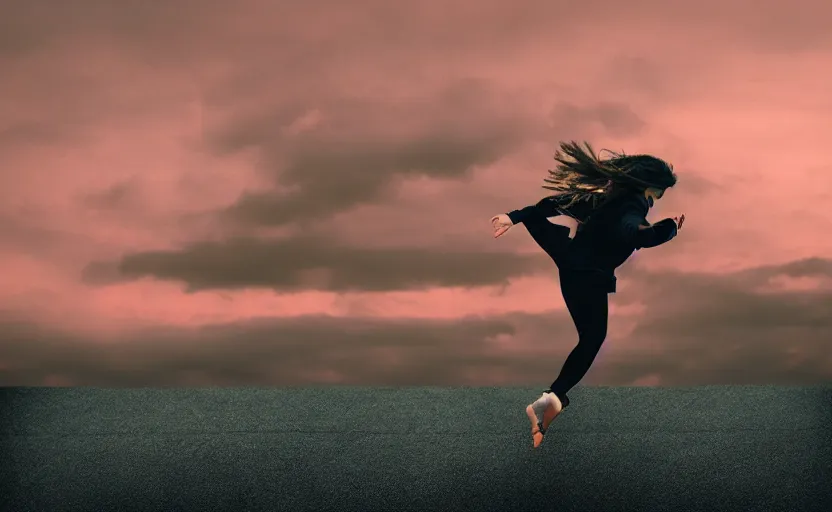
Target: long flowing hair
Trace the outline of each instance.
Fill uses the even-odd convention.
[[[675,185],[677,180],[671,164],[651,155],[627,155],[606,150],[611,156],[603,159],[595,153],[587,141],[582,148],[575,140],[567,143],[563,142],[553,158],[559,163],[554,170],[548,170],[549,176],[543,180],[547,183],[543,188],[557,192],[549,198],[556,199],[563,208],[568,208],[580,202],[589,202],[591,211],[599,208],[613,199],[627,193],[641,191],[653,187],[664,190]]]

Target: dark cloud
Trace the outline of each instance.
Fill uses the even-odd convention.
[[[17,214],[0,213],[0,250],[7,250],[13,252],[22,251],[31,255],[43,255],[60,254],[65,260],[75,256],[87,249],[97,246],[98,242],[93,238],[83,233],[72,233],[61,230],[35,217],[26,215],[25,211]],[[84,255],[82,261],[87,261],[88,256]]]
[[[832,277],[832,260],[818,257],[795,260],[781,264],[766,265],[749,268],[726,274],[689,274],[670,271],[649,271],[642,265],[629,265],[622,267],[628,277],[647,281],[647,286],[642,291],[651,295],[667,292],[669,288],[685,288],[703,292],[711,289],[725,293],[745,293],[754,294],[753,290],[763,287],[775,277],[812,277],[820,279]]]
[[[222,129],[212,138],[214,147],[222,152],[254,148],[259,152],[262,170],[289,192],[268,191],[245,194],[226,212],[231,218],[256,224],[281,224],[293,221],[317,219],[381,197],[389,184],[399,177],[419,175],[442,179],[462,178],[475,167],[488,165],[542,134],[543,121],[513,108],[518,101],[480,81],[466,80],[445,88],[433,97],[394,100],[349,98],[321,98],[320,102],[310,101],[307,105],[319,112],[320,121],[301,133],[287,132],[290,126],[305,110],[297,108],[276,107],[274,112],[241,119]]]
[[[609,363],[606,377],[615,382],[627,382],[649,375],[657,377],[660,382],[675,385],[720,384],[817,384],[832,380],[832,359],[829,355],[829,334],[832,330],[832,291],[779,291],[757,292],[751,287],[763,287],[769,279],[779,276],[799,276],[832,277],[832,260],[807,259],[780,266],[762,267],[725,276],[698,274],[661,273],[639,280],[638,295],[648,305],[647,314],[632,334],[630,343],[634,348],[647,341],[648,348],[621,355]]]
[[[0,150],[7,148],[12,148],[21,145],[51,145],[57,142],[64,142],[75,139],[67,137],[67,133],[63,130],[56,126],[45,123],[29,122],[21,122],[5,127],[0,127]]]
[[[86,195],[82,199],[82,203],[86,206],[94,209],[107,210],[115,210],[130,205],[136,198],[138,191],[138,185],[136,180],[125,180],[114,184],[98,192]]]
[[[117,263],[94,263],[86,268],[84,278],[88,283],[104,283],[116,280],[150,277],[185,282],[189,290],[263,287],[286,291],[314,290],[351,291],[383,291],[426,288],[437,286],[463,286],[468,287],[505,284],[510,277],[532,274],[551,267],[552,263],[545,256],[487,252],[444,252],[431,248],[364,248],[347,246],[323,238],[300,237],[274,241],[254,239],[236,239],[218,243],[210,242],[194,244],[180,251],[160,251],[129,254]]]
[[[800,49],[828,41],[828,3],[821,0],[803,0],[793,5],[777,0],[748,0],[669,3],[658,0],[641,0],[624,3],[607,0],[589,0],[581,2],[531,0],[508,6],[501,2],[442,2],[441,15],[437,15],[439,2],[426,2],[403,6],[377,0],[365,0],[348,5],[332,0],[276,3],[254,0],[236,2],[233,7],[223,3],[192,0],[173,0],[161,3],[127,0],[114,4],[105,0],[76,0],[56,3],[45,0],[2,0],[4,16],[0,20],[0,55],[17,55],[59,45],[77,38],[90,37],[121,43],[130,51],[153,49],[156,56],[164,57],[165,52],[183,57],[207,46],[212,50],[232,49],[240,57],[241,36],[248,34],[258,39],[247,46],[250,50],[268,43],[289,43],[308,32],[303,41],[306,45],[325,44],[328,49],[355,48],[361,39],[396,47],[415,43],[452,48],[456,45],[493,45],[489,49],[532,34],[562,35],[567,41],[584,23],[599,26],[612,22],[634,30],[669,25],[702,26],[703,32],[711,31],[713,38],[748,39],[771,48]],[[605,33],[602,26],[595,37],[603,37]],[[310,20],[320,26],[310,28]],[[464,30],[469,25],[478,30]]]
[[[497,2],[443,2],[439,17],[438,4],[420,3],[404,6],[373,0],[347,4],[331,1],[299,2],[244,1],[233,4],[179,0],[167,2],[80,0],[59,3],[42,0],[3,0],[0,22],[1,105],[32,111],[21,117],[1,110],[12,124],[0,127],[0,147],[75,142],[87,129],[117,117],[135,117],[156,109],[163,113],[199,95],[207,110],[248,108],[269,113],[264,122],[270,123],[299,109],[316,108],[344,92],[381,98],[387,90],[378,86],[362,91],[354,78],[375,71],[377,81],[389,75],[392,91],[411,83],[414,90],[428,90],[434,76],[457,77],[466,72],[479,75],[483,64],[493,64],[534,48],[558,61],[557,50],[593,37],[608,46],[620,33],[607,37],[611,25],[641,33],[657,28],[657,35],[676,32],[694,45],[699,39],[731,46],[749,45],[755,50],[787,52],[818,48],[832,41],[826,21],[831,13],[827,2],[808,0],[795,9],[778,0],[672,3],[649,0],[626,3],[598,0],[585,3],[530,1],[519,7]],[[603,92],[639,89],[652,98],[709,73],[702,65],[657,54],[633,60],[625,46],[603,80]],[[431,131],[391,150],[400,155],[448,152],[459,157],[455,175],[480,161],[488,162],[513,142],[488,131],[492,117],[480,116],[481,130],[467,139],[434,141]],[[269,223],[285,217],[285,200],[298,212],[307,201],[266,196],[242,197],[232,214]],[[391,156],[368,156],[366,146],[354,151],[339,148],[316,162],[328,165],[343,157],[339,170],[367,163],[370,167],[402,164]],[[234,145],[233,138],[281,154],[266,128],[234,126],[225,142]],[[638,126],[638,118],[621,109],[595,113],[613,134],[626,133]],[[299,171],[317,163],[297,154],[292,162]],[[373,114],[364,109],[351,120],[353,129]],[[416,109],[391,113],[407,120],[421,113]],[[382,182],[370,179],[362,198]],[[304,199],[327,194],[327,189],[304,195]],[[578,80],[578,87],[586,90],[588,78]],[[356,192],[357,187],[347,187],[344,197]],[[497,141],[490,153],[486,150],[490,139]],[[266,104],[276,101],[285,106],[269,108]],[[450,115],[467,113],[452,107]],[[502,123],[508,132],[517,126]],[[86,61],[87,67],[68,64]]]
[[[176,0],[159,4],[144,2],[140,0],[126,0],[118,5],[102,0],[77,0],[56,3],[45,0],[3,0],[0,4],[4,13],[0,21],[0,56],[21,57],[90,39],[119,44],[121,51],[135,51],[137,42],[148,47],[154,47],[160,52],[165,47],[170,51],[178,50],[179,46],[187,45],[190,23],[197,21],[201,29],[218,28],[212,23],[223,19],[217,16],[223,11],[210,2],[201,2],[197,0]],[[156,46],[161,41],[164,46]],[[155,33],[157,38],[150,37]]]
[[[148,329],[113,339],[97,340],[0,318],[0,384],[35,384],[50,376],[76,384],[105,385],[189,385],[193,383],[223,385],[295,385],[328,382],[371,385],[451,385],[548,384],[577,340],[575,331],[565,310],[536,315],[516,313],[487,317],[469,317],[451,320],[338,318],[321,316],[258,320],[190,329]],[[832,331],[832,293],[825,291],[757,293],[748,286],[746,272],[719,276],[706,274],[654,273],[639,269],[628,274],[624,288],[611,299],[618,304],[639,300],[647,308],[631,335],[622,334],[626,318],[613,316],[608,339],[585,384],[626,385],[640,380],[665,385],[756,384],[819,384],[832,379],[828,332]],[[787,274],[796,268],[813,269],[813,275],[832,276],[829,260],[809,260],[782,266],[782,272],[759,268],[759,285],[769,276]],[[553,305],[560,300],[553,282]]]
[[[0,351],[0,385],[37,383],[50,376],[81,385],[134,386],[162,386],[195,383],[221,385],[292,385],[330,378],[347,382],[400,385],[458,381],[461,368],[499,363],[496,357],[483,354],[483,350],[494,336],[513,333],[515,329],[506,319],[469,318],[446,321],[414,320],[371,320],[311,316],[289,319],[266,319],[237,324],[209,326],[193,330],[159,329],[140,332],[103,343],[10,321],[0,323],[0,335],[4,342]]]
[[[601,131],[615,136],[633,135],[641,131],[647,123],[625,105],[609,102],[586,106],[563,103],[554,108],[551,118],[555,128],[546,128],[543,115],[520,107],[518,98],[495,89],[482,81],[464,80],[445,88],[432,98],[396,101],[351,99],[333,100],[317,111],[321,119],[317,125],[299,134],[287,133],[287,127],[302,114],[302,109],[277,108],[274,115],[257,114],[250,118],[239,120],[213,137],[214,147],[223,152],[253,148],[259,151],[263,170],[273,176],[283,191],[248,192],[225,212],[232,219],[257,224],[282,224],[294,221],[311,221],[361,204],[376,202],[389,192],[388,185],[403,177],[419,175],[440,179],[463,179],[475,168],[491,164],[530,143],[544,141],[554,144],[559,138],[583,134],[588,137]]]
[[[738,273],[736,278],[741,279],[745,282],[758,281],[778,276],[799,277],[832,277],[832,260],[817,257],[813,257],[794,261],[780,265],[769,265],[746,270]]]

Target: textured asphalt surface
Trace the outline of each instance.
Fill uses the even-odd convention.
[[[539,395],[540,389],[484,388],[161,389],[0,388],[0,511],[262,510],[295,512],[308,511],[490,510],[579,511],[832,511],[832,388],[707,387],[684,389],[626,388],[578,388],[571,393],[572,405],[558,418],[540,450],[533,450],[523,407]]]

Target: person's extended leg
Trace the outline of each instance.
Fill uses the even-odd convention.
[[[566,393],[580,381],[590,368],[606,336],[608,316],[608,298],[609,284],[602,276],[589,272],[561,271],[560,279],[563,296],[579,335],[578,343],[567,358],[557,379],[537,400],[525,409],[531,424],[534,447],[538,447],[541,443],[546,431],[551,423],[569,403]]]
[[[551,423],[570,402],[566,393],[580,381],[587,372],[598,353],[607,333],[609,282],[602,276],[584,272],[567,272],[561,272],[561,286],[565,302],[579,333],[579,342],[567,358],[558,377],[537,401],[527,407],[527,414],[532,422],[532,433],[535,447],[539,446],[547,429]]]
[[[578,332],[579,338],[578,343],[566,359],[559,375],[550,387],[551,392],[557,397],[562,407],[568,405],[569,401],[566,394],[585,376],[595,359],[607,335],[608,317],[608,290],[599,279],[589,275],[561,272],[561,287],[565,302]],[[554,418],[544,416],[543,423],[544,430]],[[561,411],[556,411],[555,416]]]

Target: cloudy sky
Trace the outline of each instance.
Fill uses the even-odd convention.
[[[651,221],[685,212],[685,229],[671,244],[637,253],[619,272],[619,292],[612,296],[610,335],[585,383],[611,385],[802,384],[832,381],[832,207],[832,157],[826,146],[832,125],[832,33],[827,29],[832,6],[824,0],[704,0],[700,2],[568,0],[280,1],[122,0],[0,0],[0,266],[0,385],[273,385],[294,384],[465,385],[549,385],[577,338],[559,293],[555,269],[521,227],[494,241],[489,217],[537,201],[558,140],[590,140],[596,148],[655,153],[673,163],[681,181],[651,213]]]

